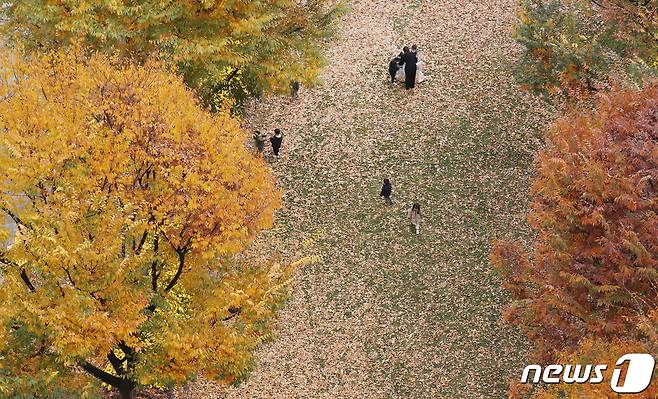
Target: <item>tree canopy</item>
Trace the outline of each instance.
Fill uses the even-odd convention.
[[[647,339],[647,334],[638,327],[658,306],[658,195],[658,86],[654,84],[641,91],[621,90],[601,97],[594,113],[574,112],[558,121],[548,133],[548,145],[537,157],[538,176],[532,187],[532,205],[529,220],[537,235],[529,257],[518,243],[498,242],[493,253],[493,265],[501,273],[506,288],[512,293],[514,300],[506,312],[506,318],[523,329],[536,345],[540,359],[554,359],[560,350],[574,350],[584,337],[607,340],[617,337],[632,340]]]
[[[19,55],[4,54],[0,89],[0,177],[4,184],[0,196],[0,211],[12,218],[18,230],[9,245],[0,246],[0,395],[13,397],[46,392],[70,397],[98,386],[83,371],[114,387],[129,398],[137,385],[171,386],[200,374],[227,383],[244,376],[251,363],[251,351],[269,335],[270,322],[284,296],[291,269],[274,264],[262,265],[235,261],[232,255],[242,250],[259,231],[270,226],[280,198],[269,170],[261,159],[252,155],[244,147],[245,134],[227,111],[212,115],[202,110],[194,94],[159,62],[147,61],[138,67],[103,55],[83,56],[74,46],[71,51],[57,51],[31,57],[28,63]],[[0,243],[10,238],[6,227],[2,227]]]
[[[87,2],[28,0],[7,2],[2,8],[5,20],[4,31],[7,37],[32,49],[50,49],[68,45],[73,41],[80,41],[85,47],[119,53],[137,60],[158,54],[181,68],[189,85],[200,90],[201,96],[210,102],[218,90],[230,89],[255,94],[265,91],[280,91],[288,88],[293,79],[309,83],[314,80],[322,64],[320,51],[323,39],[332,33],[335,18],[343,8],[330,0],[312,0],[300,2],[292,0],[186,1],[155,1],[99,0]],[[242,85],[231,81],[237,77],[242,79]]]
[[[557,95],[570,100],[577,99],[611,85],[610,74],[616,75],[613,79],[619,79],[623,76],[640,82],[645,75],[655,75],[658,59],[658,2],[654,0],[640,1],[618,0],[570,0],[566,1],[550,0],[522,0],[515,34],[516,40],[526,48],[515,67],[518,83],[535,94],[541,94],[549,98]]]

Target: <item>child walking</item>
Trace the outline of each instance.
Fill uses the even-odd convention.
[[[414,203],[410,211],[410,219],[411,223],[415,228],[416,234],[420,234],[421,215],[420,204],[418,203]]]

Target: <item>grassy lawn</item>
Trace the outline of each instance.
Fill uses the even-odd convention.
[[[328,50],[329,65],[323,75],[323,85],[304,91],[299,101],[271,97],[251,106],[246,127],[270,130],[281,126],[285,134],[282,159],[272,164],[285,195],[275,228],[256,244],[271,243],[285,250],[312,236],[319,237],[313,252],[322,255],[323,263],[300,270],[293,299],[282,314],[278,338],[258,352],[258,365],[247,382],[225,394],[232,398],[504,398],[508,379],[521,373],[527,344],[518,332],[500,323],[501,311],[508,298],[487,264],[491,241],[503,237],[525,238],[529,234],[525,219],[530,165],[539,145],[538,132],[551,114],[514,85],[507,66],[516,51],[509,33],[516,2],[500,0],[484,6],[422,1],[393,4],[354,0],[351,13],[343,20],[341,35]],[[386,84],[388,59],[404,44],[419,44],[428,79],[412,94]],[[421,203],[424,219],[421,235],[413,234],[406,215],[414,201]],[[378,196],[382,178],[392,179],[394,206],[386,207]]]

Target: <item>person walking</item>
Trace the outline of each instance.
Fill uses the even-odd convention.
[[[258,130],[256,130],[253,137],[255,142],[255,146],[258,153],[262,154],[264,150],[266,141],[267,141],[267,135]]]
[[[270,141],[274,155],[277,159],[279,158],[279,154],[283,139],[282,131],[278,128],[274,130],[274,136],[270,138]]]
[[[409,215],[411,223],[415,228],[416,235],[420,233],[420,226],[422,217],[421,216],[420,204],[418,203],[414,203],[410,211]]]
[[[380,197],[382,197],[387,205],[392,205],[391,195],[392,193],[392,185],[389,179],[385,178],[383,181],[383,183],[380,194]]]
[[[417,63],[417,58],[416,53],[410,51],[409,47],[405,46],[403,49],[402,57],[405,67],[405,88],[408,90],[415,88],[416,79]]]

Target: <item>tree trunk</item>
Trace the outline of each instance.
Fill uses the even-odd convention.
[[[135,394],[136,382],[124,377],[116,376],[105,371],[87,361],[84,361],[79,364],[81,368],[94,377],[118,390],[120,394],[121,399],[135,399]],[[123,346],[122,351],[125,347],[126,356],[130,356],[130,348],[124,345],[120,344],[118,345]],[[108,355],[108,359],[112,362],[112,357]]]
[[[126,381],[118,388],[120,395],[121,399],[135,399],[135,385],[136,384],[131,381]]]

